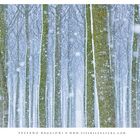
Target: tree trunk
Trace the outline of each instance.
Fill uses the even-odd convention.
[[[136,103],[137,102],[136,99],[137,93],[138,77],[138,70],[139,72],[138,67],[138,47],[137,42],[138,36],[135,32],[134,34],[133,47],[133,57],[132,61],[133,59],[132,64],[132,127],[137,127],[136,116],[137,116],[136,113],[137,115],[136,108],[137,108]],[[137,23],[138,21],[138,7],[139,6],[135,5],[135,16],[134,14],[135,23],[139,24]]]
[[[46,110],[47,106],[46,105],[47,100],[46,89],[46,85],[47,69],[46,71],[47,67],[47,53],[48,37],[48,5],[44,4],[46,5],[43,5],[42,18],[42,24],[43,22],[42,29],[42,38],[41,53],[41,66],[40,70],[41,68],[40,81],[40,93],[39,97],[40,95],[39,104],[39,113],[40,123],[40,127],[46,127],[47,124],[46,123],[47,114]]]
[[[90,5],[86,5],[86,39],[87,37],[86,41],[85,58],[86,59],[85,62],[85,68],[86,66],[85,73],[85,78],[86,76],[85,81],[86,79],[85,84],[85,88],[86,88],[85,92],[86,102],[85,100],[86,106],[87,107],[85,107],[87,111],[86,112],[86,122],[87,127],[94,127],[95,124],[94,119],[94,72],[93,55],[92,42],[91,25],[91,18]]]
[[[29,35],[29,5],[25,5],[25,28],[26,40],[27,44],[26,49],[26,89],[25,102],[26,100],[25,105],[25,119],[26,117],[25,122],[26,127],[29,127],[29,66],[30,52],[30,42],[29,38],[30,40]]]
[[[61,117],[61,5],[57,5],[56,8],[56,34],[55,55],[55,111],[54,126],[57,127],[61,127],[62,123],[61,120],[62,122]]]
[[[136,113],[137,111],[136,117],[137,127],[140,127],[140,35],[138,32],[137,37],[137,41],[138,55],[138,67],[137,68],[138,72],[138,76],[137,81],[138,79],[137,87],[136,102]],[[138,22],[140,25],[140,6],[138,6]]]
[[[5,55],[6,57],[6,30],[5,13],[5,7],[4,5],[0,5],[0,127],[7,127],[8,117],[8,98],[7,83],[6,68],[5,63],[6,59]]]
[[[93,7],[93,12],[94,30],[94,34],[95,52],[95,56],[96,64],[95,62],[96,68],[97,85],[99,100],[100,119],[100,123],[101,127],[114,127],[115,125],[115,110],[114,101],[115,101],[113,92],[113,82],[111,78],[111,75],[109,61],[109,49],[108,44],[107,21],[107,11],[106,6],[100,5],[96,5],[94,6]]]

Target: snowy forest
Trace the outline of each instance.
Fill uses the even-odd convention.
[[[106,128],[107,127],[140,127],[140,5],[65,5],[25,5],[0,5],[0,127],[6,127],[10,128],[20,127],[24,128],[31,127],[46,128],[57,127],[61,128],[74,127]]]

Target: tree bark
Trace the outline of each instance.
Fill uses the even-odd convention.
[[[47,119],[46,104],[47,104],[46,101],[47,101],[46,98],[47,95],[45,94],[47,93],[46,90],[47,87],[46,86],[47,70],[47,53],[48,37],[48,5],[44,4],[43,6],[42,17],[42,36],[41,53],[41,66],[40,70],[41,68],[40,77],[40,86],[39,103],[39,113],[40,123],[40,127],[46,127],[46,117]]]
[[[8,119],[8,97],[7,84],[6,67],[6,29],[5,12],[5,7],[4,5],[0,5],[0,127],[7,127]]]

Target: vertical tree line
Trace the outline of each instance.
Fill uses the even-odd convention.
[[[48,5],[43,5],[42,8],[42,34],[41,51],[41,61],[40,74],[41,72],[40,77],[40,91],[39,98],[40,96],[39,101],[39,107],[40,123],[40,127],[46,127],[47,123],[46,125],[47,112],[46,111],[47,103],[45,103],[48,99],[47,100],[46,81],[47,75],[46,71],[47,67],[47,54],[48,32]]]
[[[85,62],[86,66],[86,71],[85,75],[86,75],[85,77],[86,81],[85,85],[86,89],[85,93],[86,99],[86,111],[87,117],[86,115],[87,121],[87,127],[94,127],[94,122],[95,124],[94,119],[94,69],[93,56],[92,41],[91,24],[91,18],[90,5],[86,5],[86,37],[87,39],[86,44],[85,56],[86,58],[85,57],[86,64]]]
[[[96,68],[96,77],[97,85],[99,100],[100,119],[100,123],[101,127],[114,127],[115,125],[115,110],[114,101],[113,87],[114,85],[112,80],[111,77],[110,67],[111,67],[109,63],[109,50],[108,41],[107,22],[109,22],[107,19],[107,6],[105,5],[95,5],[97,6],[93,6],[93,17],[94,25],[93,23],[94,36],[95,54],[95,58],[96,64],[95,62]],[[105,103],[102,102],[105,101]],[[107,110],[109,111],[106,111]]]
[[[26,41],[27,46],[26,51],[26,90],[25,101],[26,99],[25,108],[25,119],[26,117],[25,122],[25,126],[29,127],[29,116],[28,118],[29,114],[29,109],[28,111],[29,105],[29,68],[30,62],[29,64],[30,54],[30,45],[29,30],[29,5],[25,5],[25,27]]]
[[[76,127],[80,126],[85,127],[140,127],[140,95],[139,91],[140,83],[139,84],[140,75],[139,71],[140,65],[139,37],[140,33],[139,29],[140,23],[140,10],[138,5],[62,5],[0,5],[0,127]]]
[[[138,31],[137,34],[137,41],[136,39],[137,47],[137,54],[138,52],[137,61],[137,67],[138,73],[137,77],[138,75],[137,80],[138,81],[137,86],[136,99],[137,99],[136,102],[136,124],[138,128],[140,125],[140,120],[139,122],[140,114],[140,107],[139,109],[140,101],[140,91],[139,87],[140,83],[140,69],[139,71],[140,67],[140,47],[139,49],[140,45],[140,34]],[[138,21],[137,21],[139,25],[140,23],[140,6],[138,6],[138,12],[137,13],[138,17]]]
[[[55,31],[56,29],[55,35],[56,33],[55,44],[55,65],[54,63],[55,67],[54,65],[55,69],[55,110],[54,125],[56,127],[61,127],[62,123],[61,116],[61,5],[57,5],[56,8],[56,19],[55,17],[56,22],[55,25],[56,23]]]
[[[8,95],[7,84],[6,63],[6,47],[7,49],[6,44],[6,24],[5,17],[6,11],[5,13],[6,6],[4,5],[0,5],[0,127],[7,127],[8,115]]]

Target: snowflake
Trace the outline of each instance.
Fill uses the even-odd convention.
[[[24,62],[20,62],[19,64],[22,68],[25,64]]]
[[[70,38],[70,42],[73,43],[74,41],[74,39],[72,38]]]
[[[136,50],[134,53],[133,51],[133,56],[137,58],[138,58],[138,52]]]
[[[134,27],[134,32],[138,34],[140,33],[140,24],[135,24]]]
[[[47,14],[47,11],[43,11],[44,14]]]
[[[33,60],[32,59],[31,55],[29,58],[29,61]]]
[[[20,68],[17,68],[16,71],[19,72],[20,72]]]
[[[71,98],[75,96],[73,95],[75,94],[71,93],[69,94],[69,98]]]
[[[74,34],[74,36],[77,36],[78,35],[76,31]]]
[[[90,77],[95,78],[95,75],[93,74],[90,75],[92,76]]]
[[[80,56],[80,52],[76,52],[75,55],[76,57]]]

